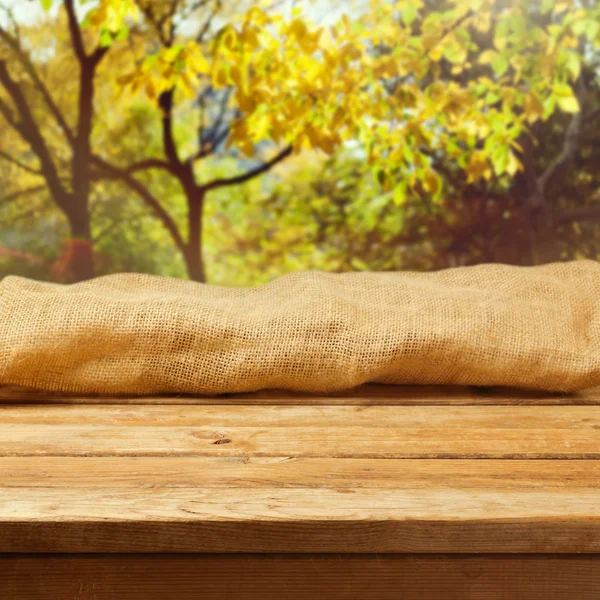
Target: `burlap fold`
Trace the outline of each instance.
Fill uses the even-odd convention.
[[[264,286],[244,289],[219,287],[180,280],[136,274],[117,274],[71,285],[41,283],[9,275],[0,284],[0,382],[62,392],[120,394],[185,393],[210,394],[276,388],[329,393],[365,383],[506,385],[555,391],[568,391],[600,385],[600,263],[586,261],[533,267],[485,265],[427,273],[364,273],[334,274],[307,272],[284,276]]]

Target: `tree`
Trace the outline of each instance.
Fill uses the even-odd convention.
[[[12,31],[0,26],[0,38],[3,44],[3,57],[0,61],[0,84],[5,96],[0,98],[0,112],[5,122],[27,145],[29,150],[35,157],[37,165],[33,167],[19,163],[23,170],[40,176],[45,182],[53,200],[66,217],[70,225],[72,255],[71,266],[74,280],[88,279],[94,275],[89,203],[91,180],[91,143],[94,97],[94,80],[98,66],[108,50],[106,46],[97,45],[88,50],[78,23],[73,0],[65,0],[64,5],[72,47],[79,67],[78,80],[76,118],[71,120],[56,102],[40,74],[29,49],[23,45],[16,22]],[[35,114],[39,101],[45,105],[45,116],[49,115],[52,120],[52,126],[59,130],[71,151],[70,166],[67,181],[61,174],[61,170],[48,142],[47,131],[49,125],[40,121]],[[8,57],[12,58],[13,66],[9,68]]]
[[[600,34],[600,7],[575,1],[534,3],[451,0],[440,6],[421,2],[372,2],[370,12],[354,23],[345,15],[330,31],[315,26],[296,9],[290,21],[254,6],[244,16],[220,29],[212,43],[209,62],[206,51],[194,41],[178,45],[174,37],[168,38],[162,48],[120,81],[134,91],[145,88],[150,97],[156,97],[164,116],[172,113],[173,89],[191,89],[207,80],[212,88],[231,90],[237,113],[227,139],[250,157],[264,139],[286,147],[273,161],[255,171],[260,174],[284,157],[307,148],[332,154],[351,139],[361,142],[380,182],[387,188],[394,186],[394,201],[400,205],[411,194],[439,201],[445,180],[438,167],[441,156],[466,176],[468,183],[524,174],[531,240],[531,262],[553,259],[552,229],[557,219],[548,211],[547,193],[574,157],[582,122],[587,116],[587,91],[581,65],[587,50],[598,45]],[[542,173],[536,172],[531,161],[535,139],[530,130],[559,111],[573,115],[560,153]],[[219,186],[245,182],[247,177],[195,187],[167,134],[164,148],[168,166],[190,190],[190,238],[187,250],[199,240],[199,221],[206,192]],[[205,157],[201,148],[194,157]]]
[[[189,276],[201,280],[205,278],[202,254],[203,215],[209,193],[243,184],[261,175],[292,154],[311,149],[330,155],[350,144],[358,144],[392,205],[400,206],[413,196],[430,205],[441,202],[443,185],[453,186],[442,169],[446,164],[470,185],[515,176],[526,169],[523,141],[532,127],[560,111],[579,116],[583,85],[581,74],[582,51],[577,44],[598,45],[600,8],[570,2],[543,4],[541,11],[523,2],[493,3],[487,0],[452,0],[440,6],[413,2],[373,1],[369,12],[356,22],[345,16],[331,28],[317,27],[296,8],[290,18],[253,6],[233,18],[223,12],[223,2],[172,0],[166,2],[103,0],[87,16],[88,31],[84,31],[76,18],[69,18],[70,30],[77,28],[84,47],[83,56],[122,46],[126,37],[138,47],[137,60],[124,72],[106,73],[140,103],[145,95],[156,107],[162,130],[162,151],[131,160],[83,145],[84,167],[78,189],[89,191],[90,181],[120,181],[136,193],[162,222],[186,260]],[[177,181],[187,200],[185,229],[157,196],[154,180],[157,171]],[[199,165],[218,156],[226,147],[245,156],[241,175],[201,179]],[[178,121],[190,122],[191,111],[198,113],[196,147],[191,149],[189,136],[177,135]],[[269,159],[256,165],[249,162],[267,151]],[[136,22],[137,6],[145,19]],[[129,32],[124,24],[133,18]],[[192,21],[198,26],[190,33]]]
[[[154,34],[151,41],[160,44],[160,53],[148,62],[141,63],[160,71],[160,76],[149,75],[140,82],[151,98],[156,100],[160,115],[163,151],[163,157],[148,157],[125,165],[112,163],[99,153],[93,157],[100,178],[116,179],[123,182],[144,199],[171,234],[175,244],[184,256],[189,278],[204,282],[206,276],[202,252],[203,215],[207,196],[211,191],[244,183],[268,171],[292,153],[289,145],[278,151],[269,160],[248,168],[238,176],[216,178],[201,182],[196,177],[196,163],[205,160],[221,149],[230,132],[232,121],[239,111],[230,108],[231,90],[227,89],[220,93],[210,84],[197,90],[183,72],[179,76],[172,71],[178,60],[188,65],[202,64],[207,61],[198,50],[213,32],[211,26],[217,16],[222,10],[222,3],[196,2],[189,4],[180,0],[171,0],[163,3],[139,2],[146,23]],[[177,180],[183,191],[187,202],[187,237],[148,186],[137,175],[159,168]],[[195,110],[199,113],[196,149],[184,156],[174,132],[178,98],[181,105],[187,101],[178,94],[182,85],[188,95],[195,94]],[[197,30],[193,37],[193,43],[186,46],[177,43],[178,32],[177,23],[189,22],[194,13],[198,19]],[[119,77],[120,85],[136,85],[136,74]]]

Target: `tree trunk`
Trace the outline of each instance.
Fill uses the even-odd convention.
[[[206,282],[206,278],[203,260],[200,252],[198,248],[188,248],[188,251],[185,256],[186,266],[189,278],[194,281],[202,283]]]
[[[561,261],[561,249],[559,239],[557,235],[557,223],[550,209],[544,205],[536,207],[532,212],[531,222],[532,226],[530,234],[532,265],[538,265]]]
[[[204,262],[202,254],[203,240],[202,241],[203,225],[204,191],[194,185],[193,189],[187,189],[186,194],[188,202],[188,241],[185,256],[186,267],[190,279],[195,281],[205,283],[206,277]]]
[[[72,201],[74,205],[72,213],[69,217],[72,237],[70,256],[71,273],[75,281],[81,281],[94,277],[94,268],[89,206],[90,188],[91,134],[93,113],[94,79],[95,68],[87,60],[82,62],[81,66],[77,133],[73,149],[72,164],[72,182],[73,190]]]
[[[71,237],[67,251],[68,259],[68,264],[74,281],[83,281],[94,277],[94,269],[93,248],[91,235],[90,216],[87,207],[76,214],[69,215],[69,220],[71,232]]]

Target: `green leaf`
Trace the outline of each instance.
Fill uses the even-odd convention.
[[[581,71],[581,60],[579,55],[574,52],[570,52],[566,60],[565,65],[568,72],[572,79],[572,80],[576,80],[578,78]]]
[[[360,259],[356,257],[353,257],[351,261],[351,266],[360,271],[368,271],[369,269],[369,265]]]
[[[394,204],[398,206],[403,205],[406,200],[407,196],[407,181],[402,181],[394,188],[393,193],[393,198]]]
[[[545,99],[543,103],[544,111],[543,119],[545,120],[552,115],[555,109],[557,97],[553,94]]]
[[[558,105],[564,112],[571,113],[575,113],[579,112],[580,108],[579,102],[575,96],[567,97],[557,96],[557,101]]]
[[[53,0],[41,0],[41,4],[43,9],[46,11],[47,11],[51,8]]]
[[[590,19],[585,30],[586,34],[591,41],[595,40],[600,32],[600,21]]]
[[[487,49],[480,54],[479,59],[479,63],[482,64],[488,64],[492,63],[494,59],[497,55],[498,54],[495,50]]]
[[[413,150],[410,145],[409,143],[408,143],[403,146],[403,154],[406,161],[409,165],[413,164],[415,159]]]
[[[508,165],[509,159],[509,155],[508,148],[500,146],[495,150],[491,158],[494,172],[497,176],[504,174]]]
[[[554,4],[554,0],[542,0],[541,4],[540,5],[540,10],[541,14],[545,14],[549,13],[552,9]]]
[[[485,104],[494,104],[498,102],[501,98],[500,94],[496,92],[490,91],[486,94],[485,100]]]
[[[559,83],[561,82],[553,84],[553,91],[557,97],[564,97],[568,98],[573,97],[573,91],[570,85],[566,83]]]
[[[450,63],[454,64],[458,64],[463,63],[467,60],[468,54],[465,48],[461,47],[458,43],[453,43],[448,45],[444,48],[443,55]]]
[[[501,76],[505,74],[509,67],[509,61],[505,57],[498,53],[493,59],[491,64],[494,71],[496,75]]]
[[[418,14],[418,10],[416,6],[412,3],[407,3],[403,9],[401,14],[401,18],[405,25],[410,26],[413,21],[417,18]]]
[[[510,27],[510,23],[508,19],[504,18],[499,20],[498,25],[496,26],[494,38],[494,45],[498,50],[502,50],[506,47],[507,41],[507,37],[509,33]]]
[[[104,28],[101,32],[100,37],[100,46],[104,48],[105,47],[109,47],[112,43],[113,39],[111,34],[109,30]]]
[[[116,40],[121,41],[127,38],[129,32],[129,28],[124,24],[123,24],[120,29],[115,38]]]

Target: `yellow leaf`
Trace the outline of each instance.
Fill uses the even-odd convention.
[[[208,61],[200,52],[190,55],[187,61],[188,66],[197,74],[207,74],[211,72],[211,67]]]
[[[230,83],[229,70],[228,66],[226,64],[222,64],[213,69],[212,78],[213,85],[216,87],[221,88],[226,86]]]
[[[471,156],[465,170],[468,178],[468,183],[472,183],[482,178],[488,179],[492,176],[492,171],[488,161],[484,154],[481,152],[474,152]]]
[[[426,191],[435,196],[438,192],[440,188],[440,182],[437,174],[430,170],[427,170],[423,177],[423,186]]]
[[[575,96],[567,97],[557,96],[557,102],[558,106],[565,112],[570,113],[575,113],[579,112],[580,108],[579,102]]]
[[[307,25],[300,19],[294,19],[290,25],[288,29],[289,33],[299,39],[303,38],[308,32]]]
[[[145,90],[147,95],[151,100],[155,100],[157,96],[156,89],[153,80],[150,78],[146,83]]]
[[[193,98],[196,93],[196,87],[194,83],[186,73],[182,73],[178,81],[178,86],[184,93],[188,98]]]
[[[126,86],[132,83],[132,82],[136,76],[136,73],[130,73],[121,76],[117,78],[117,83],[122,86]]]
[[[515,175],[517,171],[522,171],[523,167],[522,163],[517,159],[513,152],[508,152],[508,160],[506,168],[506,172],[511,176]]]
[[[534,123],[543,116],[544,112],[544,108],[542,103],[537,95],[533,92],[529,92],[524,95],[523,100],[523,107],[526,118],[529,123]]]
[[[437,62],[441,59],[443,55],[443,51],[439,47],[438,45],[430,50],[428,55],[430,59],[436,62]]]

